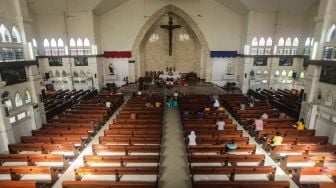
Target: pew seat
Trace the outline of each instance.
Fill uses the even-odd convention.
[[[64,181],[62,185],[63,188],[93,188],[91,187],[100,188],[124,188],[157,188],[157,183],[155,182],[134,182],[136,181],[128,182],[124,182],[106,181]]]
[[[220,181],[199,181],[195,182],[194,187],[195,188],[241,188],[284,188],[288,188],[290,187],[290,183],[287,181],[257,181],[253,180],[249,181],[222,181],[218,180]]]
[[[23,188],[21,187],[28,188],[37,188],[37,181],[16,181],[2,180],[4,181],[0,181],[0,187],[5,188]]]

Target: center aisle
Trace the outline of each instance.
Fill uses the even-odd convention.
[[[159,188],[166,188],[177,187],[192,188],[191,182],[187,158],[182,127],[180,119],[179,109],[170,109],[166,108],[165,112],[163,130],[162,152],[160,170],[160,175]]]

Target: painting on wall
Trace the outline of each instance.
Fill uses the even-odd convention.
[[[322,65],[322,68],[320,76],[320,82],[323,82],[336,85],[336,67],[334,66]]]
[[[48,58],[49,66],[63,66],[62,59],[63,58],[57,57],[50,57]]]
[[[279,64],[279,66],[292,66],[293,64],[293,58],[291,57],[280,57]]]
[[[74,60],[74,65],[77,66],[88,66],[88,58],[86,57],[75,57]]]
[[[254,66],[267,66],[267,57],[255,57],[254,60]]]
[[[13,67],[9,67],[1,68],[0,70],[1,78],[3,79],[1,80],[6,82],[6,85],[10,85],[18,83],[27,81],[27,75],[26,77],[25,67],[23,66],[15,66]]]

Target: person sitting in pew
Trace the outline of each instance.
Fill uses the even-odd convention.
[[[220,104],[218,100],[216,99],[214,103],[213,104],[214,109],[215,108],[219,108]]]
[[[211,95],[210,93],[209,100],[211,104],[215,103],[215,99],[212,93]]]
[[[136,119],[137,115],[136,113],[131,113],[130,115],[130,119]]]
[[[210,111],[209,105],[208,107],[207,105],[205,106],[203,111],[206,113],[209,113]]]
[[[283,137],[282,137],[280,132],[276,132],[276,134],[273,138],[272,141],[272,143],[273,141],[272,146],[281,145],[283,140]]]
[[[196,114],[198,118],[203,118],[204,114],[203,109],[201,109],[197,111]]]
[[[191,131],[191,132],[188,136],[189,143],[188,146],[195,145],[196,145],[196,136],[194,131]]]
[[[145,104],[145,107],[153,107],[153,104],[149,101],[148,100]]]
[[[264,120],[268,119],[268,114],[267,113],[263,113],[261,117],[262,120]]]
[[[240,110],[245,110],[245,105],[246,104],[242,103],[240,105]]]
[[[220,113],[224,113],[225,110],[223,106],[221,106],[216,110]]]
[[[302,118],[297,122],[296,126],[297,124],[297,130],[304,130],[304,119]]]
[[[183,117],[186,117],[190,115],[190,112],[188,108],[185,108],[183,112]]]
[[[162,103],[161,105],[161,102],[157,101],[155,103],[155,107],[157,108],[161,107]]]
[[[217,128],[217,130],[224,130],[225,122],[223,118],[221,118],[216,122]]]
[[[254,131],[255,135],[257,135],[259,131],[263,130],[263,125],[264,127],[263,121],[261,117],[260,117],[256,119],[253,125],[254,127]]]
[[[166,103],[167,108],[171,108],[172,106],[172,101],[171,97],[168,97]]]
[[[234,152],[237,148],[237,144],[235,142],[233,138],[226,146],[226,152],[230,153]]]

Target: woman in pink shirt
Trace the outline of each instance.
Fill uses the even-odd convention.
[[[263,122],[263,121],[260,116],[259,118],[255,120],[254,125],[254,131],[256,135],[257,135],[259,131],[263,130],[263,125],[264,127]]]

